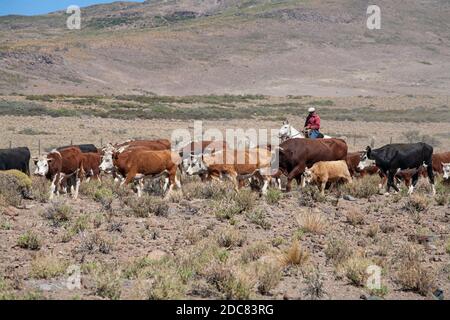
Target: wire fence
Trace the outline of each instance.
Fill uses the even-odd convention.
[[[80,143],[72,139],[65,144],[57,145],[53,142],[45,141],[38,139],[35,143],[29,144],[18,144],[11,140],[8,141],[6,148],[11,149],[17,147],[28,147],[32,155],[40,155],[49,152],[54,149],[65,146],[70,146],[77,145],[85,143]],[[104,144],[103,138],[98,139],[98,144],[93,144],[98,148],[103,148]],[[90,145],[93,142],[89,142]]]

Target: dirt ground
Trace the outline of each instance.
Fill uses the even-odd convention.
[[[317,194],[315,186],[287,193],[271,189],[268,196],[260,196],[247,187],[236,195],[228,184],[201,183],[198,179],[182,177],[183,187],[169,200],[154,192],[139,201],[130,188],[122,189],[113,185],[109,177],[104,177],[102,185],[95,182],[82,183],[80,198],[75,201],[66,194],[48,202],[48,184],[33,177],[32,191],[35,198],[10,205],[4,201],[0,203],[0,298],[37,299],[250,299],[436,299],[441,289],[446,300],[450,291],[450,187],[438,181],[438,195],[432,198],[427,182],[422,180],[416,196],[408,197],[404,189],[398,195],[378,195],[378,176],[355,180],[353,187],[343,186],[328,190],[325,198]],[[104,144],[134,138],[170,138],[174,129],[192,129],[194,120],[147,119],[125,120],[82,116],[77,117],[23,116],[0,116],[2,140],[1,147],[28,146],[34,156],[38,155],[40,142],[41,152],[62,145],[84,143]],[[435,137],[438,142],[437,151],[449,151],[449,122],[406,122],[338,121],[324,119],[323,132],[346,138],[350,151],[361,150],[374,139],[376,147],[392,142],[405,142],[405,133],[414,130]],[[373,104],[377,110],[396,110],[405,105],[438,107],[446,104],[445,97],[413,97],[373,98],[333,98],[336,109]],[[203,121],[204,129],[256,128],[280,129],[282,120],[255,118]],[[368,289],[367,266],[381,267],[381,288]],[[303,114],[288,118],[294,127],[300,128],[304,120]],[[283,98],[265,98],[275,105],[289,103]],[[23,96],[13,98],[23,102]],[[347,195],[355,197],[345,201]]]

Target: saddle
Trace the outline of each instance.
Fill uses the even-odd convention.
[[[310,134],[311,130],[306,129],[304,130],[303,131],[303,132],[306,138],[310,138]],[[324,135],[320,132],[319,131],[319,136],[316,138],[324,138]]]

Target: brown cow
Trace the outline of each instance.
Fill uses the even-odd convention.
[[[443,153],[436,153],[432,155],[432,161],[433,171],[437,173],[442,174],[444,173],[443,168],[443,164],[445,163],[449,163],[450,161],[450,152],[447,152]]]
[[[35,160],[36,169],[35,171],[35,175],[45,176],[48,179],[52,181],[50,189],[50,199],[52,199],[55,192],[59,192],[57,188],[61,183],[63,179],[69,176],[75,175],[76,179],[75,189],[73,195],[75,200],[78,196],[79,185],[81,181],[80,176],[80,170],[83,158],[80,149],[75,147],[71,147],[60,151],[54,150],[46,155],[42,156]]]
[[[311,167],[315,163],[321,161],[327,161],[346,160],[348,147],[345,141],[341,139],[289,139],[280,144],[279,149],[279,168],[287,177],[287,182],[286,191],[290,192],[292,180],[301,177],[307,167]]]
[[[100,165],[102,160],[102,156],[98,153],[83,153],[82,156],[82,164],[81,166],[82,170],[81,175],[82,173],[82,177],[87,177],[87,182],[92,177],[100,181]]]
[[[328,182],[343,181],[347,183],[352,183],[352,178],[349,171],[348,167],[347,162],[343,160],[337,161],[324,161],[316,162],[310,169],[306,168],[304,174],[306,183],[311,184],[309,183],[317,184],[322,195],[325,195],[325,188]]]
[[[352,152],[347,154],[346,161],[348,168],[349,171],[352,177],[357,173],[359,173],[358,165],[360,161],[360,158],[362,153],[360,152]]]
[[[127,185],[136,179],[140,181],[137,187],[138,197],[141,197],[143,186],[143,179],[150,176],[153,178],[167,175],[167,184],[170,184],[168,195],[169,195],[175,184],[180,188],[182,187],[176,177],[177,169],[181,161],[181,160],[178,154],[169,150],[161,150],[159,151],[149,150],[145,148],[131,148],[130,150],[122,153],[116,153],[106,152],[101,163],[100,168],[106,171],[111,169],[111,165],[126,178],[120,185],[126,184]]]
[[[272,178],[271,161],[271,152],[266,149],[255,148],[247,150],[234,150],[228,149],[214,154],[199,156],[194,156],[186,173],[190,175],[196,174],[205,170],[211,178],[218,179],[224,176],[230,178],[234,185],[236,191],[243,185],[240,181],[255,176],[263,183],[262,192],[264,195]]]

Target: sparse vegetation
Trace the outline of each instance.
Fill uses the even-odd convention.
[[[57,277],[65,273],[66,269],[68,265],[66,262],[52,254],[45,254],[47,255],[41,254],[43,255],[38,255],[32,260],[31,267],[30,276],[34,278],[41,279],[49,279]]]
[[[37,234],[32,231],[27,231],[27,232],[20,236],[18,240],[17,245],[22,248],[32,250],[39,250],[41,246],[41,241]]]
[[[326,221],[322,213],[309,209],[307,210],[303,210],[303,212],[297,215],[296,218],[299,227],[304,233],[322,234],[326,231]]]
[[[287,266],[291,265],[304,266],[309,259],[310,255],[309,251],[305,249],[300,245],[299,241],[293,241],[289,249],[285,252],[281,258],[281,261],[282,265]]]

